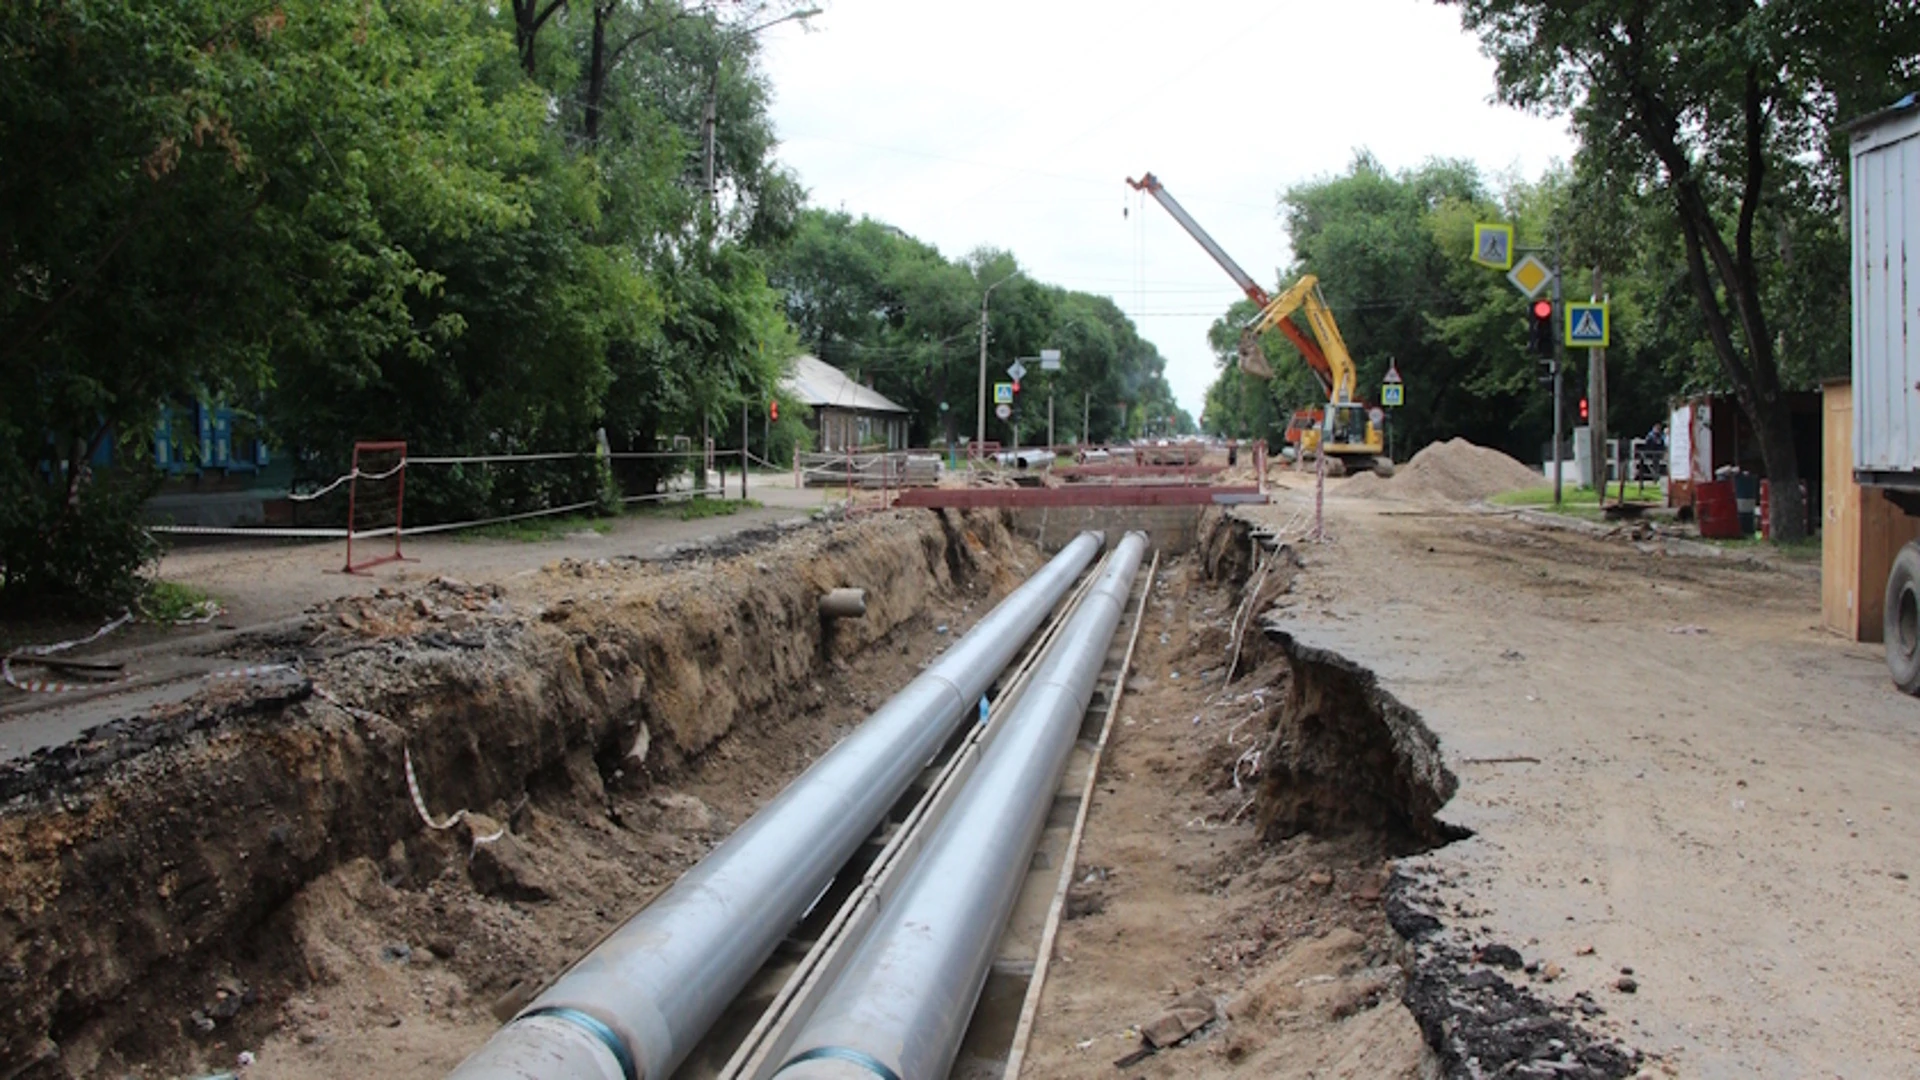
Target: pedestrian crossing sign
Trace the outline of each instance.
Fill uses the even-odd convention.
[[[1404,398],[1404,387],[1402,383],[1383,383],[1382,390],[1382,404],[1388,406],[1402,406]]]
[[[1570,302],[1565,304],[1565,345],[1570,348],[1604,348],[1610,344],[1610,322],[1607,302]]]

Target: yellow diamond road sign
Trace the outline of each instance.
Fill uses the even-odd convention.
[[[1535,256],[1530,254],[1523,257],[1507,275],[1508,280],[1529,299],[1537,295],[1539,291],[1552,281],[1553,275],[1551,270]]]

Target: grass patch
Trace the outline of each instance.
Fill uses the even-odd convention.
[[[1570,485],[1563,487],[1561,505],[1555,506],[1553,500],[1553,489],[1550,485],[1494,494],[1489,500],[1493,505],[1528,508],[1596,521],[1603,520],[1599,493],[1589,488],[1578,488]]]
[[[695,496],[689,499],[671,502],[641,504],[629,510],[630,514],[674,519],[686,521],[733,515],[744,509],[756,509],[764,505],[755,499],[733,500]]]
[[[155,579],[148,584],[136,603],[138,617],[150,622],[168,624],[205,617],[212,609],[214,603],[205,592],[192,586]]]
[[[581,513],[530,518],[457,531],[454,537],[464,540],[502,540],[522,542],[538,542],[556,539],[571,533],[587,530],[603,535],[611,530],[611,521]]]
[[[1494,494],[1489,501],[1497,506],[1551,507],[1553,500],[1553,488],[1549,485]],[[1602,502],[1600,493],[1591,488],[1568,485],[1562,489],[1562,506],[1598,508]],[[1647,498],[1658,501],[1659,493],[1657,488],[1649,488]],[[1630,484],[1628,502],[1648,501],[1636,498]],[[1617,499],[1617,489],[1610,489],[1609,500]]]

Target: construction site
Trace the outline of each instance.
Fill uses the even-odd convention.
[[[1916,822],[1920,820],[1920,288],[1920,9],[1912,4],[1561,5],[1538,0],[1224,1],[1197,9],[785,0],[58,1],[0,11],[0,1080],[1712,1080],[1920,1077]]]
[[[637,534],[412,545],[403,560],[354,577],[321,571],[337,545],[182,548],[166,569],[230,599],[221,618],[196,627],[108,636],[65,653],[120,678],[0,701],[2,1059],[7,1077],[506,1077],[1796,1075],[1841,1059],[1886,1076],[1915,1053],[1915,1032],[1872,1004],[1897,998],[1912,943],[1875,930],[1911,902],[1900,822],[1919,807],[1893,766],[1914,739],[1872,653],[1821,636],[1806,611],[1817,584],[1797,565],[1619,529],[1552,527],[1481,501],[1539,475],[1499,453],[1458,442],[1431,446],[1388,479],[1223,467],[1218,450],[1157,477],[926,487],[832,504],[803,486],[679,544]]]

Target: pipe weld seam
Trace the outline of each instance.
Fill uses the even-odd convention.
[[[902,1080],[897,1073],[873,1056],[857,1049],[839,1046],[823,1046],[811,1049],[793,1057],[775,1073],[784,1072],[787,1068],[812,1060],[830,1059],[845,1061],[864,1068],[882,1080]]]
[[[570,1007],[556,1006],[529,1011],[519,1018],[547,1017],[569,1023],[582,1029],[602,1043],[615,1058],[626,1080],[639,1080],[639,1072],[634,1058],[620,1037],[609,1025],[586,1013]]]

